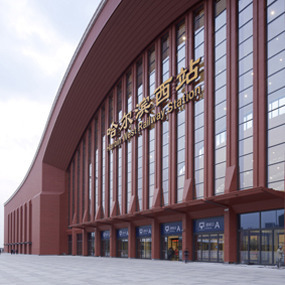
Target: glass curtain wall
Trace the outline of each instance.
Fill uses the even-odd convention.
[[[240,214],[239,227],[240,227],[239,234],[240,234],[239,241],[239,250],[240,252],[239,257],[241,263],[254,264],[267,264],[271,265],[276,263],[276,253],[278,246],[282,246],[284,249],[284,209],[277,210]]]
[[[215,189],[214,194],[216,195],[224,193],[225,182],[226,160],[226,133],[227,129],[226,122],[226,66],[227,65],[226,58],[226,49],[227,43],[226,34],[227,30],[226,19],[226,0],[216,0],[215,5],[215,32],[214,30],[215,45],[214,49],[215,53],[215,72],[214,76],[215,88],[215,104],[214,108],[215,114],[215,120],[214,124],[215,128],[215,147],[214,151],[215,157]]]
[[[195,187],[194,196],[196,199],[203,198],[204,194],[204,99],[200,99],[199,101],[195,102],[194,107],[194,131],[195,129],[194,138],[194,167]],[[200,86],[202,94],[204,90],[204,11],[202,7],[194,13],[194,60],[201,58],[199,69],[200,71],[200,76],[194,85],[195,88]]]
[[[143,161],[142,154],[143,156],[142,139],[142,134],[139,134],[137,138],[137,192],[138,200],[137,211],[140,211],[142,208],[142,177]],[[143,80],[142,82],[143,77],[143,73],[142,60],[141,60],[137,63],[136,68],[136,72],[137,80],[136,84],[137,84],[136,88],[137,102],[137,106],[138,108],[138,104],[142,101],[143,97]]]
[[[268,113],[267,120],[268,156],[267,168],[268,182],[268,187],[278,190],[284,190],[284,175],[285,153],[285,80],[284,82],[285,74],[285,4],[284,0],[272,1],[267,0],[267,92],[267,111]]]
[[[239,113],[239,187],[241,190],[253,187],[253,6],[252,1],[240,1],[238,3],[238,24],[239,30],[238,34],[239,62],[239,94],[238,99]]]
[[[126,213],[128,213],[132,192],[132,141],[128,139],[127,146],[127,179],[126,184],[127,188],[126,193]],[[126,87],[127,93],[127,113],[133,112],[132,111],[132,74],[130,71],[127,75]]]
[[[169,116],[165,116],[165,118],[162,122],[162,126],[161,130],[162,136],[162,189],[163,193],[162,198],[162,205],[167,206],[169,203],[169,187],[168,183],[169,179],[169,127]],[[169,79],[170,75],[170,60],[169,56],[170,52],[169,47],[169,36],[167,33],[162,39],[161,47],[162,51],[161,74],[161,81],[162,83]],[[162,109],[166,106],[167,102],[164,102],[161,107]]]
[[[185,176],[185,109],[183,106],[183,110],[178,110],[177,117],[177,193],[176,202],[178,203],[182,202],[183,195],[183,191]],[[184,21],[177,26],[176,33],[176,70],[178,75],[183,67],[184,69],[186,65],[185,62],[186,53],[185,44],[186,38],[185,25]],[[182,98],[185,90],[185,83],[183,87],[178,90],[177,95],[177,99]]]
[[[149,173],[148,177],[149,181],[148,189],[149,193],[148,194],[149,198],[148,203],[148,208],[152,208],[152,201],[154,193],[155,161],[155,124],[154,124],[149,127],[149,139],[148,143],[149,151],[148,164],[149,170],[148,168]],[[155,97],[154,93],[155,87],[155,48],[153,47],[149,50],[148,55],[148,82],[149,86],[148,91],[148,95],[150,99],[150,102],[152,102],[152,106],[150,112],[150,118],[155,115]]]
[[[118,214],[119,216],[122,210],[121,205],[122,207],[122,147],[119,147],[117,151],[118,151],[117,162],[117,186],[118,184],[117,191],[118,210]],[[123,112],[122,111],[122,86],[120,82],[117,87],[117,118],[119,123],[121,121]]]

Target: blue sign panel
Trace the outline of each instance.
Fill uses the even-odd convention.
[[[119,239],[128,238],[128,228],[124,228],[122,229],[118,229],[117,232],[117,238]]]
[[[109,230],[107,231],[102,231],[101,234],[101,239],[104,240],[109,240],[110,238],[110,231]]]
[[[172,223],[165,223],[161,225],[161,234],[162,236],[177,235],[181,235],[182,233],[182,222],[174,222]]]
[[[194,223],[194,231],[195,233],[212,232],[223,232],[224,230],[224,217],[221,216],[221,217],[208,218],[195,220]]]
[[[148,226],[141,226],[136,228],[136,236],[140,238],[145,237],[151,237],[152,231],[151,225],[146,225]]]

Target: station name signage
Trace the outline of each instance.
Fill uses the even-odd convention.
[[[174,76],[170,78],[161,84],[154,92],[155,97],[150,100],[150,96],[143,98],[142,101],[137,104],[135,110],[131,111],[128,113],[124,113],[119,123],[117,122],[112,122],[110,127],[107,131],[107,135],[114,141],[108,145],[107,151],[110,151],[119,146],[124,142],[131,139],[132,137],[140,134],[143,130],[148,128],[157,122],[165,120],[167,115],[175,111],[179,111],[184,109],[186,104],[191,101],[198,101],[203,98],[203,95],[200,86],[196,87],[195,89],[183,94],[179,99],[173,101],[169,101],[171,94],[171,84],[174,80]],[[179,91],[183,86],[192,84],[199,78],[200,72],[199,65],[200,67],[201,57],[195,61],[190,59],[189,69],[181,68],[180,72],[176,77],[176,91]],[[155,107],[160,107],[160,111],[155,113]],[[125,132],[121,135],[124,130]]]

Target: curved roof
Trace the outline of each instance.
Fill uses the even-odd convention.
[[[15,195],[26,182],[34,168],[43,162],[63,170],[67,169],[74,152],[83,133],[104,98],[122,74],[135,59],[157,36],[190,7],[194,5],[199,0],[145,0],[141,1],[119,0],[102,0],[89,25],[78,47],[62,82],[55,100],[38,149],[31,166],[21,185],[7,202]]]
[[[50,125],[47,131],[50,131],[50,137],[45,151],[44,162],[59,168],[63,169],[67,168],[78,142],[91,118],[103,99],[111,88],[116,82],[123,72],[149,43],[190,6],[191,1],[187,0],[177,1],[170,0],[118,1],[107,1],[98,18],[91,24],[89,29],[77,55],[73,62],[59,95],[59,97],[55,105]]]

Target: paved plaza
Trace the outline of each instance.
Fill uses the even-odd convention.
[[[0,284],[35,284],[39,285],[52,284],[138,284],[223,284],[284,284],[285,280],[285,268],[279,269],[273,266],[243,265],[192,262],[188,263],[153,260],[123,259],[115,258],[86,257],[76,256],[54,256],[18,255],[2,254],[0,257]]]

